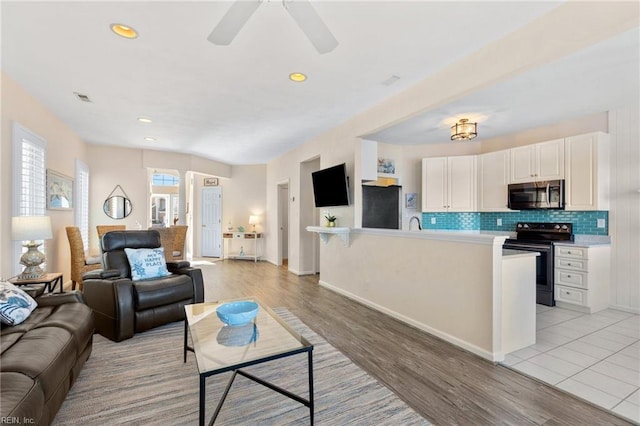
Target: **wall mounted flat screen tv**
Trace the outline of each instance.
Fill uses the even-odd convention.
[[[346,174],[346,163],[338,165],[320,170],[312,173],[312,177],[315,205],[317,207],[346,206],[349,205],[349,189],[348,178]]]

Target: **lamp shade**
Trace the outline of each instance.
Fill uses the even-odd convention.
[[[259,216],[255,215],[250,215],[249,222],[250,225],[254,225],[259,224]]]
[[[474,139],[477,135],[477,123],[472,123],[468,122],[468,119],[460,119],[460,121],[451,127],[451,140],[456,141],[462,141]]]
[[[16,241],[25,241],[51,239],[52,237],[52,230],[50,216],[19,216],[17,217],[12,217],[12,239]]]

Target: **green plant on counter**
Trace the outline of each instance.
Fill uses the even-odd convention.
[[[325,215],[326,220],[331,223],[331,222],[335,222],[337,218],[335,217],[337,216],[331,215]]]

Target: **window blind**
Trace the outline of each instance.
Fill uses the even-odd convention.
[[[87,252],[89,245],[89,179],[90,175],[88,166],[80,160],[76,160],[75,201],[75,224],[80,230],[85,250]]]
[[[13,216],[42,216],[46,214],[46,141],[14,122],[13,131],[14,165],[14,178],[13,187],[14,193]],[[15,242],[13,253],[14,263],[13,269],[16,274],[21,272],[23,268],[19,263],[19,258],[26,248],[22,247],[20,242]],[[46,254],[46,248],[44,244],[39,249]],[[46,270],[46,263],[40,266]],[[39,243],[45,243],[41,239]]]

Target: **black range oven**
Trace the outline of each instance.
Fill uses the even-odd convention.
[[[554,294],[554,254],[553,241],[573,241],[572,227],[572,223],[543,223],[519,222],[516,227],[517,239],[507,239],[502,247],[507,249],[536,252],[540,253],[540,256],[536,257],[536,282],[537,286],[536,297],[536,303],[551,306],[555,306]]]

